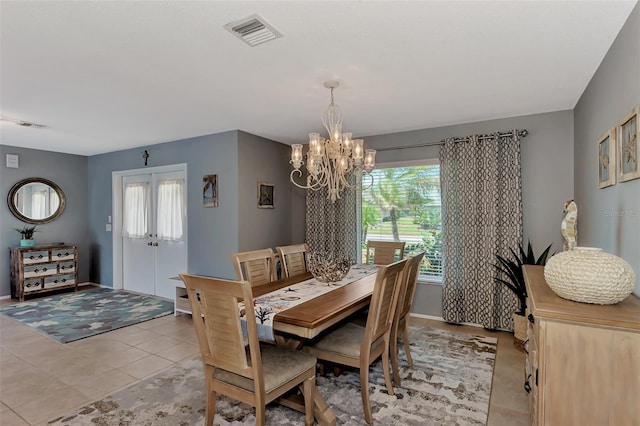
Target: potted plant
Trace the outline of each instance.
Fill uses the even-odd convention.
[[[30,247],[35,245],[33,238],[34,233],[38,231],[36,225],[32,226],[26,226],[26,225],[22,228],[14,228],[21,234],[22,238],[20,242],[20,246],[25,247]]]
[[[522,265],[528,264],[535,265],[545,265],[552,245],[551,243],[538,258],[535,257],[531,243],[529,241],[526,253],[521,244],[518,244],[518,253],[513,249],[509,249],[513,258],[508,258],[495,254],[498,261],[494,266],[497,272],[494,282],[507,286],[517,297],[519,304],[518,310],[513,314],[514,324],[514,334],[516,346],[523,347],[526,336],[527,321],[525,315],[527,294],[524,277],[522,269]]]

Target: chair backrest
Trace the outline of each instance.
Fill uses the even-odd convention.
[[[301,274],[309,271],[309,246],[305,243],[292,245],[275,247],[279,256],[282,267],[283,278],[285,278]]]
[[[234,264],[236,275],[236,279],[240,281],[249,281],[252,287],[269,283],[277,280],[276,264],[274,252],[269,248],[263,249],[231,254]]]
[[[370,349],[372,344],[380,338],[386,333],[390,332],[397,304],[397,299],[402,280],[402,273],[408,259],[404,259],[386,266],[381,267],[378,271],[370,305],[367,319],[365,335],[363,339],[361,353]]]
[[[244,281],[235,281],[185,274],[179,274],[185,284],[192,311],[192,316],[204,364],[209,365],[254,380],[254,389],[264,389],[262,374],[262,362],[260,352],[254,311],[252,308],[241,311],[237,302],[242,302],[247,306],[253,307],[253,299],[250,282]],[[246,316],[247,332],[247,341],[244,337],[241,324],[241,316]],[[248,340],[251,363],[249,362],[245,348]]]
[[[390,241],[382,241],[368,240],[367,243],[366,258],[365,263],[372,263],[378,265],[387,265],[404,258],[404,254],[405,242]]]
[[[395,316],[394,321],[399,321],[409,314],[415,294],[420,267],[420,265],[425,254],[425,252],[423,251],[414,256],[408,258],[407,263],[403,272],[402,282],[398,297],[397,310]]]

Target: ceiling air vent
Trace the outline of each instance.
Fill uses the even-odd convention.
[[[224,28],[239,38],[252,47],[278,38],[283,37],[281,33],[268,23],[260,16],[255,14],[241,20],[235,21],[225,25]]]
[[[43,128],[47,126],[45,125],[31,122],[23,121],[18,121],[16,124],[23,127],[36,128]]]

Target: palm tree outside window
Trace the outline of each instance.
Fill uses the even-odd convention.
[[[362,191],[360,207],[361,224],[361,255],[366,250],[366,240],[405,241],[405,257],[413,252],[426,251],[425,260],[421,265],[420,272],[421,280],[440,281],[442,277],[442,236],[440,182],[440,165],[431,159],[422,162],[378,164],[372,173],[374,179],[372,187]]]

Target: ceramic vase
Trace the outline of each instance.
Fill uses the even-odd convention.
[[[33,247],[35,244],[35,240],[31,239],[21,239],[20,242],[20,246],[23,247]]]
[[[577,247],[572,250],[562,252],[555,255],[548,260],[544,270],[545,279],[550,288],[559,296],[566,299],[579,302],[605,305],[618,303],[626,298],[633,290],[635,283],[635,274],[629,263],[617,256],[604,252],[600,248],[582,247]]]

